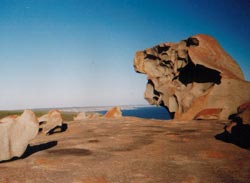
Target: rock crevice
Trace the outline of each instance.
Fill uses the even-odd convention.
[[[207,35],[199,34],[183,40],[178,43],[164,43],[145,50],[136,52],[134,63],[134,68],[136,72],[148,75],[148,81],[144,95],[145,99],[152,105],[161,105],[167,108],[173,114],[175,119],[189,120],[196,119],[227,119],[229,115],[237,112],[237,107],[246,102],[250,101],[250,82],[245,81],[243,74],[239,66],[223,49],[215,39]]]

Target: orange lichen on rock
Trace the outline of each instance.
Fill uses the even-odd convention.
[[[243,104],[238,107],[238,111],[236,115],[237,116],[241,118],[245,125],[246,124],[250,124],[250,102],[247,102]]]
[[[10,115],[6,117],[5,117],[0,120],[0,123],[10,122],[16,120],[18,117],[18,115]]]
[[[194,118],[195,119],[218,119],[221,111],[223,110],[221,109],[215,109],[211,108],[213,109],[205,109],[199,112]]]
[[[105,115],[104,116],[104,117],[109,118],[118,117],[122,117],[122,115],[121,108],[119,107],[114,107],[110,109],[109,109]]]

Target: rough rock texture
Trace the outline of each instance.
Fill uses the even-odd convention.
[[[0,183],[13,183],[17,182],[28,183],[128,183],[232,183],[244,183],[249,182],[250,178],[249,172],[250,168],[249,160],[250,156],[249,150],[243,149],[237,146],[214,139],[215,134],[221,133],[225,123],[222,121],[205,120],[201,121],[168,121],[150,120],[128,117],[120,118],[101,118],[89,120],[71,122],[67,122],[68,128],[65,132],[47,136],[41,133],[31,142],[24,159],[2,163],[0,165]]]
[[[44,133],[48,134],[48,132],[56,128],[57,127],[61,127],[63,122],[63,120],[61,114],[59,110],[52,110],[47,113],[49,114],[46,114],[38,118],[38,120],[41,124],[40,127]]]
[[[249,124],[250,126],[250,102],[246,102],[248,103],[245,103],[238,107],[237,116],[241,118],[244,123],[245,124]]]
[[[17,116],[15,115],[6,117],[0,120],[0,161],[4,160],[8,160],[14,157],[18,157],[22,156],[26,149],[28,144],[29,144],[29,141],[36,137],[38,133],[39,125],[36,117],[34,113],[30,110],[25,110],[21,116]]]
[[[196,119],[227,119],[229,115],[237,112],[237,107],[246,102],[250,102],[250,82],[245,81],[241,70],[237,63],[224,51],[216,40],[209,36],[200,34],[191,37],[178,43],[164,43],[156,46],[136,53],[134,61],[134,67],[137,72],[147,74],[148,78],[148,82],[145,93],[145,98],[151,105],[162,105],[168,108],[170,112],[174,113],[174,118],[187,120]]]
[[[73,118],[75,120],[73,121],[78,120],[82,120],[87,118],[85,112],[81,112],[77,114],[78,115]]]
[[[114,107],[110,109],[109,109],[105,115],[103,116],[109,118],[118,117],[122,117],[122,115],[121,108],[119,107]]]

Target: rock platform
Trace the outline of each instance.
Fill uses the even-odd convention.
[[[233,144],[223,142],[215,139],[215,135],[222,133],[226,121],[209,120],[195,121],[172,121],[148,120],[131,117],[123,117],[119,118],[109,119],[101,118],[67,122],[68,128],[65,132],[55,134],[48,136],[41,132],[30,144],[25,153],[21,158],[0,163],[0,183],[15,183],[19,182],[26,183],[56,183],[157,183],[223,183],[227,182],[242,183],[250,182],[250,151],[239,147]]]

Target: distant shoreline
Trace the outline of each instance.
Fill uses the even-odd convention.
[[[167,120],[171,119],[171,118],[168,112],[162,107],[158,107],[150,105],[122,105],[118,107],[120,107],[122,112],[122,116],[130,116],[148,119],[156,119]],[[115,106],[87,106],[85,107],[73,107],[53,108],[42,108],[30,109],[34,111],[37,116],[41,116],[47,113],[48,113],[48,111],[56,109],[61,111],[62,114],[64,119],[68,121],[72,121],[74,116],[78,113],[82,112],[87,113],[98,113],[103,115],[111,108]],[[23,112],[23,108],[18,110],[0,110],[0,118],[3,117],[1,118],[11,115],[19,114],[19,115]]]
[[[47,111],[55,109],[59,110],[63,112],[92,112],[105,111],[113,107],[117,106],[121,107],[121,110],[129,110],[144,107],[152,107],[152,105],[143,104],[141,104],[136,105],[122,105],[98,106],[91,106],[73,107],[60,107],[36,108],[30,108],[14,109],[0,109],[0,111],[22,111],[26,109],[30,109],[34,111]]]
[[[111,108],[115,106],[88,106],[86,107],[73,107],[57,108],[60,110],[64,112],[93,112],[106,111]],[[121,107],[121,110],[128,110],[135,109],[143,107],[153,107],[149,105],[120,105],[122,106],[118,106]]]

